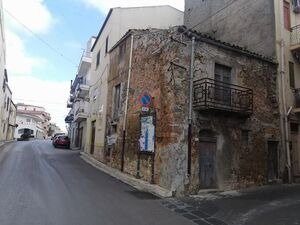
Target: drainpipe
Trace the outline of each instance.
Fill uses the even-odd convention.
[[[284,41],[285,40],[281,39],[280,47],[281,51],[281,60],[280,58],[281,69],[280,73],[281,79],[282,99],[282,115],[283,125],[284,141],[286,152],[287,161],[288,177],[288,182],[290,183],[292,182],[291,165],[290,153],[289,142],[289,132],[288,119],[286,103],[285,88],[285,59],[284,55],[285,46]]]
[[[194,71],[194,67],[195,41],[195,37],[192,37],[191,57],[190,67],[190,71],[189,94],[189,105],[188,124],[188,159],[187,174],[189,178],[191,175],[191,163],[192,145],[192,112],[193,90],[193,85]]]
[[[131,37],[131,41],[130,56],[129,60],[128,77],[126,94],[125,107],[123,125],[123,133],[122,142],[121,159],[121,170],[123,173],[124,169],[125,153],[125,147],[126,137],[125,139],[126,132],[126,128],[127,114],[129,97],[129,93],[131,77],[132,65],[133,46],[133,42],[134,38],[132,33]]]
[[[283,127],[282,131],[284,135],[284,139],[283,137],[286,152],[287,162],[288,178],[288,182],[291,183],[292,182],[291,163],[290,153],[289,142],[289,131],[288,120],[286,103],[285,82],[285,75],[286,71],[285,66],[285,50],[284,33],[285,29],[284,27],[283,4],[283,0],[281,5],[280,3],[281,10],[282,8],[281,15],[281,30],[280,51],[280,71],[281,83],[282,111],[281,120],[282,118]]]

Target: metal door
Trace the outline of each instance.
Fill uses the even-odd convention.
[[[96,127],[96,121],[93,121],[92,124],[91,140],[91,149],[90,153],[93,154],[94,154],[95,144]]]
[[[276,141],[268,141],[268,172],[268,180],[271,180],[278,179],[278,142]]]
[[[207,141],[204,141],[200,142],[200,161],[199,159],[200,167],[199,165],[200,173],[200,182],[201,188],[216,188],[216,143],[211,141],[212,142]]]

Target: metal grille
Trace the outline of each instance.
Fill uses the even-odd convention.
[[[298,25],[291,28],[290,44],[292,46],[300,44],[300,25]]]
[[[206,110],[213,109],[226,111],[235,112],[246,114],[252,114],[253,110],[253,92],[251,89],[231,84],[222,82],[207,78],[194,81],[194,97],[193,106],[195,110]]]

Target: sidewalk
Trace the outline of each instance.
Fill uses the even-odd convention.
[[[163,204],[165,207],[191,220],[196,224],[203,225],[291,225],[300,224],[300,216],[299,212],[300,204],[300,184],[277,184],[268,186],[256,187],[237,191],[233,191],[210,193],[205,193],[198,195],[188,197],[167,199]]]
[[[143,192],[149,192],[161,198],[165,198],[172,197],[172,192],[157,185],[151,184],[147,182],[140,179],[136,179],[136,178],[132,176],[122,172],[114,168],[112,168],[100,162],[87,154],[83,152],[81,152],[81,158],[94,167],[111,176]]]
[[[15,140],[10,140],[6,141],[0,141],[0,148],[1,148],[6,144],[11,143],[17,141]]]

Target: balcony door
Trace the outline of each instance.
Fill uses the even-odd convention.
[[[215,64],[215,80],[217,81],[215,84],[215,90],[214,97],[217,102],[221,104],[230,105],[231,99],[230,85],[231,83],[231,68],[220,64]]]

